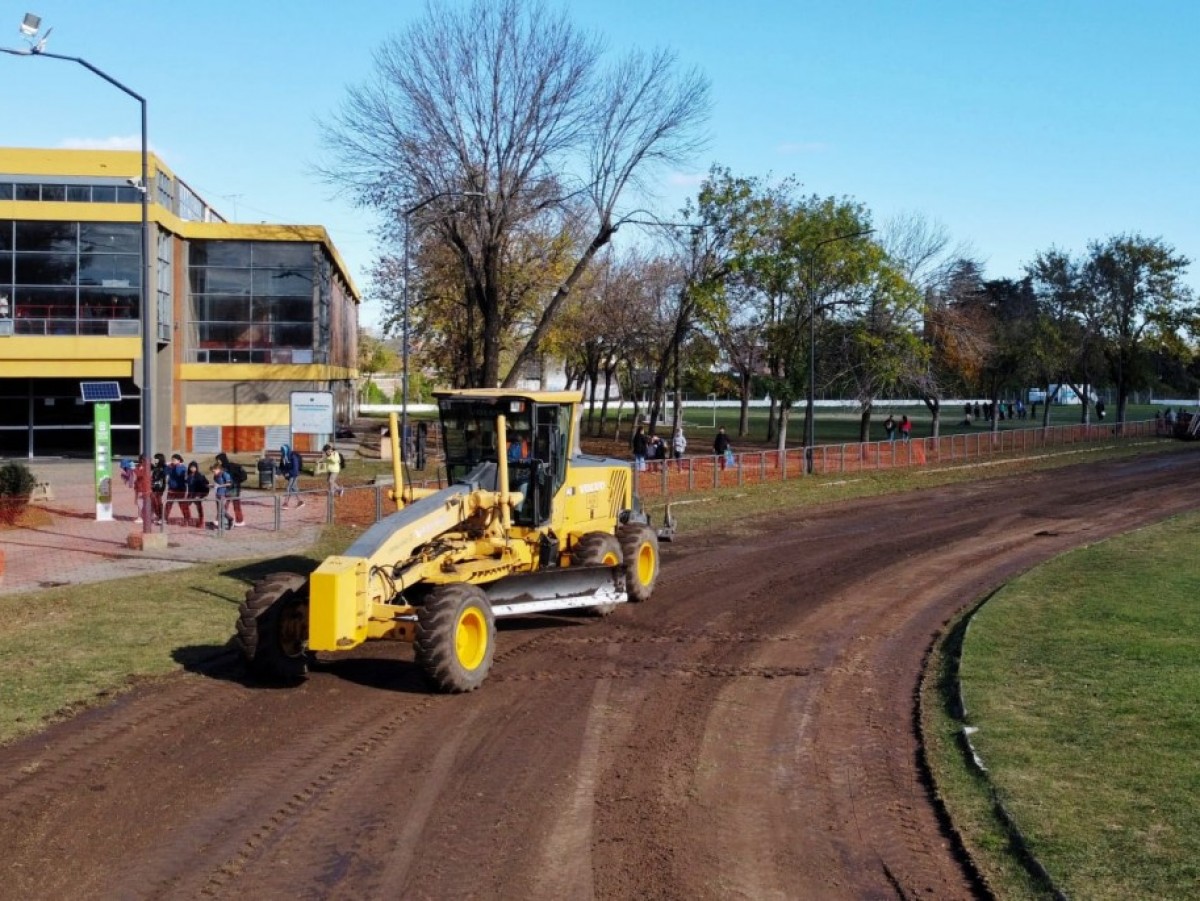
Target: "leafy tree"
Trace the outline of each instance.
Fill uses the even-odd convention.
[[[364,332],[359,334],[358,349],[358,368],[361,374],[365,376],[364,395],[369,398],[374,396],[373,377],[382,372],[394,372],[400,368],[396,353],[380,339],[368,333]]]
[[[354,90],[325,133],[335,161],[325,175],[352,192],[359,202],[393,217],[392,236],[406,224],[400,212],[421,206],[426,225],[458,258],[466,302],[478,330],[479,384],[491,385],[499,381],[506,342],[513,342],[513,358],[504,382],[511,385],[525,362],[534,358],[554,319],[598,251],[608,243],[621,223],[618,204],[656,166],[683,160],[699,147],[698,129],[708,114],[708,83],[698,72],[680,72],[669,52],[633,53],[606,67],[599,43],[535,0],[476,0],[468,5],[428,4],[424,18],[376,50],[374,80]],[[516,314],[506,303],[508,251],[520,233],[583,235],[564,277],[540,291],[538,311]]]
[[[1190,261],[1159,238],[1148,239],[1136,234],[1118,236],[1090,243],[1082,277],[1083,290],[1097,305],[1102,348],[1117,390],[1117,423],[1124,423],[1127,400],[1144,353],[1143,339],[1152,332],[1172,332],[1189,322],[1195,314],[1190,289],[1181,281]]]

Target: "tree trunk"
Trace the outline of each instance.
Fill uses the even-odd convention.
[[[860,427],[859,442],[864,443],[870,441],[870,428],[873,406],[871,401],[867,401],[862,406],[862,410],[860,416]]]
[[[739,419],[738,436],[743,438],[749,435],[749,420],[748,411],[752,378],[752,374],[747,370],[742,369],[739,375]]]

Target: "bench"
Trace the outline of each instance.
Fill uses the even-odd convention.
[[[50,480],[40,480],[36,482],[29,499],[31,503],[44,503],[53,501],[55,498]]]

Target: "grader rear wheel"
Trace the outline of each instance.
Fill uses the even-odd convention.
[[[307,649],[308,629],[308,594],[306,577],[293,573],[274,573],[257,582],[247,592],[245,601],[240,605],[237,629],[237,643],[250,668],[261,678],[289,681],[300,679],[306,674],[311,659]]]
[[[582,536],[572,552],[572,566],[618,566],[622,561],[621,545],[614,534],[603,532],[590,532]],[[587,612],[599,617],[606,617],[616,608],[617,604],[602,604],[587,608]]]
[[[431,685],[443,693],[460,693],[475,690],[485,680],[493,662],[495,639],[495,624],[490,604],[484,592],[474,585],[453,584],[436,588],[427,596],[423,607],[419,608],[415,649],[417,661]]]
[[[653,592],[660,568],[658,538],[651,527],[641,523],[628,523],[619,527],[617,534],[622,550],[627,594],[631,602],[640,602],[649,599]]]

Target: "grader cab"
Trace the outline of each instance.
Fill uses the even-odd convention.
[[[573,392],[513,392],[499,388],[438,393],[448,485],[439,489],[395,493],[397,510],[364,532],[343,554],[329,557],[309,576],[279,572],[253,585],[239,611],[236,639],[252,670],[267,678],[293,680],[304,676],[314,653],[343,653],[369,640],[388,639],[414,643],[416,660],[432,687],[448,693],[477,689],[489,672],[494,654],[496,617],[584,608],[603,616],[620,603],[649,599],[659,572],[658,537],[632,495],[632,471],[625,461],[584,455],[578,451],[580,394]],[[393,454],[397,487],[402,485],[398,452]]]

